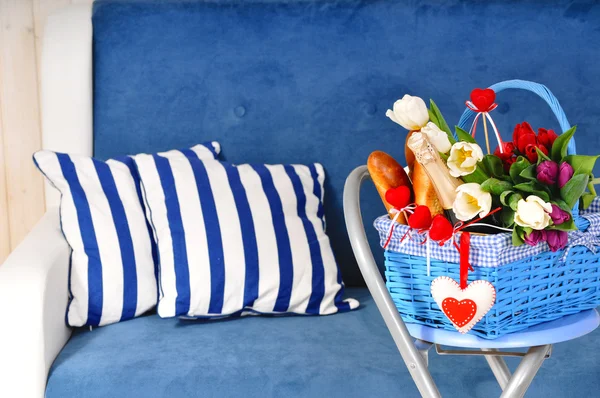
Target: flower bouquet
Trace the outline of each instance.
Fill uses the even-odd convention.
[[[551,129],[539,128],[537,135],[527,121],[517,124],[513,132],[511,142],[502,142],[494,124],[498,145],[494,152],[490,153],[487,125],[484,125],[488,154],[484,155],[474,136],[476,130],[475,126],[468,132],[457,126],[453,135],[435,102],[431,99],[429,111],[421,98],[406,95],[385,114],[391,119],[413,133],[421,132],[428,144],[437,151],[445,163],[450,176],[461,180],[456,188],[451,210],[456,220],[468,222],[477,217],[486,218],[494,208],[498,211],[485,220],[487,224],[498,227],[495,232],[511,230],[513,245],[518,246],[525,244],[534,246],[541,242],[547,242],[550,249],[554,252],[565,247],[568,241],[567,232],[577,230],[572,211],[580,200],[583,208],[587,208],[596,195],[593,184],[597,182],[594,178],[592,172],[598,156],[567,155],[567,147],[576,130],[575,126],[559,136]],[[490,89],[474,89],[468,106],[488,115],[483,117],[484,123],[494,106],[495,93]],[[442,192],[439,187],[438,196],[452,193]],[[431,183],[436,184],[436,178]],[[494,232],[492,227],[488,232]]]
[[[372,152],[367,163],[369,173],[389,213],[375,221],[386,256],[386,275],[388,289],[405,321],[473,333],[484,338],[493,338],[571,313],[600,306],[600,294],[591,294],[579,286],[600,285],[600,266],[595,256],[596,246],[600,246],[600,214],[584,210],[594,202],[594,209],[598,208],[592,172],[598,156],[575,155],[572,139],[577,127],[568,127],[562,109],[546,87],[533,83],[514,80],[495,85],[502,88],[523,88],[537,93],[552,106],[564,132],[558,136],[552,129],[539,128],[537,134],[528,122],[517,123],[510,142],[504,142],[490,113],[497,107],[494,89],[474,89],[466,103],[468,109],[452,132],[435,102],[431,99],[429,109],[421,98],[407,95],[395,102],[387,117],[408,130],[405,146],[406,169],[382,151]],[[483,127],[482,141],[487,153],[476,141],[478,124]],[[423,283],[430,284],[430,294],[423,294]],[[593,283],[585,276],[596,275]]]

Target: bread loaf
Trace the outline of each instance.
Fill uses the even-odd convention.
[[[370,154],[367,163],[368,170],[380,196],[388,212],[393,219],[396,213],[389,213],[393,206],[388,203],[385,198],[386,192],[391,188],[396,188],[402,185],[411,187],[410,179],[404,169],[396,160],[386,153],[381,151],[375,151]],[[408,224],[402,214],[396,220],[402,224]]]

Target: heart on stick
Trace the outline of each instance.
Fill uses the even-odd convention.
[[[440,214],[433,217],[433,218],[429,232],[429,236],[432,240],[440,242],[444,242],[448,240],[452,237],[454,230],[453,226],[447,218]]]
[[[490,110],[495,101],[495,93],[491,88],[483,89],[477,88],[471,91],[470,97],[471,101],[480,112],[486,112]]]
[[[423,205],[418,205],[415,209],[413,213],[408,217],[408,223],[411,228],[419,230],[423,230],[427,229],[431,226],[432,220],[431,212],[428,207]]]
[[[481,320],[494,305],[496,298],[496,292],[494,286],[489,282],[482,280],[477,280],[472,282],[463,290],[456,281],[446,276],[440,276],[432,281],[431,288],[431,292],[434,299],[437,304],[453,325],[460,333],[464,334],[471,330],[475,324]]]
[[[385,200],[391,205],[395,208],[399,210],[404,208],[409,205],[411,197],[411,192],[409,187],[401,185],[395,188],[389,188],[385,193]]]

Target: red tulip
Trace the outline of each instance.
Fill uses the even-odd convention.
[[[514,156],[510,158],[503,162],[504,170],[508,173],[512,164],[516,162],[517,158],[518,157]]]
[[[539,144],[543,145],[545,147],[550,151],[554,142],[558,136],[554,131],[550,129],[550,130],[542,128],[538,128],[538,135],[537,139]]]
[[[537,139],[535,134],[529,123],[524,122],[520,124],[517,124],[513,132],[513,144],[518,150],[521,154],[526,154],[526,149],[528,145],[537,145]]]
[[[524,154],[531,163],[536,163],[538,159],[538,155],[536,149],[537,148],[546,155],[549,153],[545,146],[542,145],[532,144],[526,146]]]
[[[511,142],[504,142],[503,145],[503,153],[500,152],[500,148],[498,147],[494,150],[494,155],[500,158],[503,162],[508,159],[512,157],[513,157],[515,148],[514,144]]]

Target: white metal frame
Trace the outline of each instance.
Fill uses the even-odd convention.
[[[362,183],[370,177],[366,166],[359,166],[347,178],[344,190],[344,211],[347,229],[355,257],[368,288],[419,391],[423,397],[432,398],[442,397],[428,369],[428,352],[435,342],[416,341],[410,335],[392,300],[377,266],[367,239],[360,209],[360,191]],[[491,349],[483,349],[479,352],[457,351],[453,354],[467,355],[484,355],[503,392],[500,398],[512,398],[523,397],[533,379],[551,350],[551,345],[530,347],[512,376],[499,350]]]

